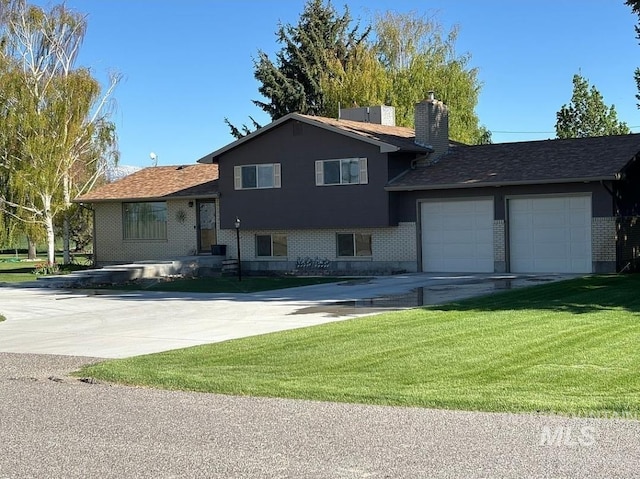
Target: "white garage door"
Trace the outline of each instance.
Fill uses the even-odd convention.
[[[561,197],[521,198],[509,200],[509,224],[510,268],[512,272],[536,273],[541,272],[566,273],[592,273],[591,252],[591,196],[568,196]]]
[[[494,272],[493,228],[494,208],[492,199],[482,199],[480,200],[467,200],[428,202],[421,202],[422,253],[423,272]]]

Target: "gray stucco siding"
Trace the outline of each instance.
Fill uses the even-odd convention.
[[[591,194],[592,200],[592,217],[613,217],[613,199],[609,192],[599,183],[568,183],[564,184],[524,185],[480,188],[466,188],[442,190],[432,190],[401,192],[393,192],[391,202],[397,205],[397,221],[416,221],[416,209],[418,200],[427,199],[467,198],[480,197],[494,197],[494,220],[505,220],[506,210],[506,198],[515,196],[576,194],[585,193]]]
[[[220,219],[222,228],[232,228],[236,216],[240,218],[243,228],[262,229],[293,229],[359,227],[387,227],[390,223],[388,194],[384,189],[388,176],[387,153],[380,153],[379,147],[310,125],[289,121],[271,130],[268,135],[261,135],[219,156],[221,211]],[[315,186],[315,161],[319,160],[367,157],[368,183],[355,185]],[[234,166],[279,162],[281,166],[281,188],[245,190],[234,190]]]

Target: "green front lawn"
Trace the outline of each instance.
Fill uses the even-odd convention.
[[[13,254],[0,254],[0,282],[17,283],[37,280],[35,270],[39,265],[46,264],[47,261],[46,254],[40,254],[37,260],[29,261],[26,259],[26,255],[22,254],[17,255]],[[56,256],[56,260],[60,266],[59,274],[63,274],[82,269],[88,269],[91,264],[89,256],[84,254],[75,254],[73,257],[73,264],[66,265],[62,265],[62,256]]]
[[[8,282],[15,283],[35,280],[34,270],[35,266],[38,262],[34,261],[23,261],[23,257],[16,257],[13,255],[0,255],[0,282]],[[39,262],[47,261],[45,259]]]
[[[585,278],[521,289],[447,305],[380,315],[157,354],[107,362],[83,369],[79,375],[136,385],[217,393],[470,410],[542,412],[585,415],[640,414],[640,275],[619,277],[605,276]]]

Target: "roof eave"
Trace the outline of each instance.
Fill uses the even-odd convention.
[[[454,183],[448,184],[426,185],[400,186],[389,185],[384,188],[387,191],[416,191],[433,190],[456,189],[469,188],[492,187],[511,186],[534,185],[569,183],[586,183],[619,179],[616,174],[607,176],[576,178],[543,179],[537,180],[526,180],[495,182]]]
[[[142,197],[105,198],[95,199],[89,199],[77,198],[72,200],[73,203],[106,203],[129,202],[161,201],[172,200],[183,200],[206,199],[214,198],[215,199],[219,198],[219,193],[208,193],[210,194],[188,195],[175,195],[170,194],[162,196]]]
[[[217,157],[270,130],[291,119],[324,129],[345,136],[374,145],[380,148],[380,153],[387,153],[399,151],[401,148],[395,145],[377,140],[332,126],[321,122],[315,121],[313,119],[297,113],[290,113],[255,131],[213,152],[208,154],[197,160],[198,163],[210,164],[215,162]]]

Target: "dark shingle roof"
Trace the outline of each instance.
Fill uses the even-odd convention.
[[[390,126],[346,120],[341,120],[316,116],[305,115],[297,113],[290,113],[239,139],[199,159],[197,163],[215,163],[221,155],[259,136],[267,133],[272,129],[288,121],[297,121],[318,127],[368,143],[378,146],[382,152],[409,151],[413,152],[426,153],[430,149],[414,144],[415,134],[413,129],[404,127]]]
[[[550,140],[470,146],[455,146],[436,163],[411,170],[391,181],[387,190],[433,189],[488,186],[492,185],[549,183],[606,180],[616,179],[623,169],[640,151],[640,134],[596,137],[576,139]]]
[[[181,198],[215,196],[218,192],[218,165],[213,165],[191,164],[193,165],[153,167],[146,168],[129,175],[117,181],[102,186],[90,192],[75,199],[75,202],[88,202]]]

